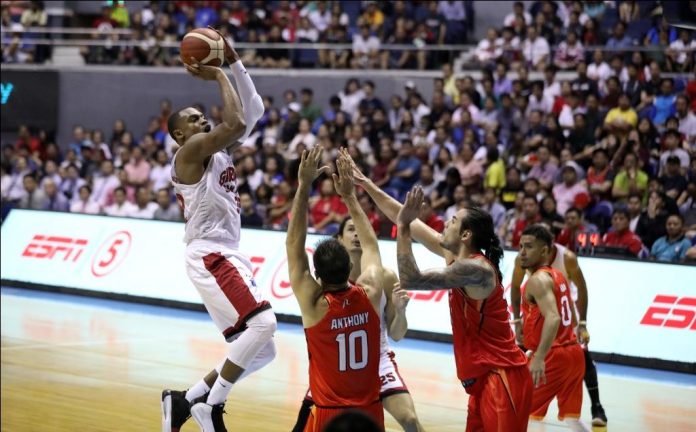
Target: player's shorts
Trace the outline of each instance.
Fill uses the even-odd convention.
[[[394,351],[382,351],[380,355],[379,373],[381,385],[380,392],[380,399],[383,399],[392,395],[402,393],[410,393],[398,370],[398,366],[394,360],[395,356]]]
[[[546,384],[541,384],[534,389],[530,419],[539,420],[544,418],[551,402],[556,396],[559,410],[558,416],[559,420],[567,418],[579,419],[581,411],[583,394],[583,380],[585,372],[585,361],[583,349],[579,344],[575,343],[566,346],[554,347],[550,350],[545,359],[545,366]]]
[[[469,395],[468,413],[466,429],[467,432],[492,431],[518,432],[527,432],[533,389],[531,376],[527,366],[523,365],[513,368],[495,369],[482,376],[475,379],[467,388]]]
[[[395,354],[391,351],[381,351],[380,358],[379,372],[381,384],[380,393],[380,400],[395,394],[404,393],[410,393],[404,381],[398,371],[398,366],[394,360]],[[311,390],[308,390],[304,399],[313,403],[313,399],[311,394]]]
[[[260,312],[271,308],[270,303],[264,299],[253,278],[251,264],[247,258],[240,252],[226,247],[219,243],[206,240],[193,240],[186,248],[186,266],[188,276],[197,289],[206,308],[213,321],[223,334],[227,341],[231,341],[235,335],[246,329],[246,321]]]
[[[371,405],[364,407],[327,408],[317,407],[316,405],[312,407],[310,414],[305,427],[304,432],[322,432],[328,423],[335,417],[344,412],[354,410],[358,410],[370,416],[377,424],[380,428],[380,430],[384,430],[384,421],[383,406],[381,401],[376,401]]]

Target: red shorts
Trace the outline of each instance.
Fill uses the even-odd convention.
[[[471,432],[483,431],[488,432],[526,432],[528,423],[533,389],[531,377],[527,365],[513,368],[496,369],[476,379],[476,381],[467,391],[470,395],[468,407],[468,413],[466,431]]]
[[[532,408],[530,418],[537,420],[543,419],[552,400],[557,396],[559,411],[558,417],[560,421],[566,418],[579,419],[581,411],[583,394],[583,381],[585,370],[585,365],[583,349],[578,343],[565,346],[551,348],[545,359],[545,366],[546,384],[541,384],[533,390]]]
[[[347,411],[356,410],[360,411],[370,416],[377,423],[381,430],[384,430],[384,421],[383,406],[381,401],[377,401],[371,405],[364,407],[327,408],[322,408],[315,406],[312,407],[310,414],[303,432],[321,432],[332,419],[342,413]]]

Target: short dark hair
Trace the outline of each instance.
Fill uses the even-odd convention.
[[[90,194],[92,193],[92,190],[90,186],[86,184],[83,184],[78,190],[78,192],[82,190],[83,189],[87,189]]]
[[[324,284],[341,284],[347,282],[351,271],[350,257],[346,248],[336,239],[330,237],[319,242],[316,247],[313,257],[313,261],[316,275]]]
[[[570,213],[575,213],[580,217],[582,216],[582,212],[579,208],[575,207],[572,207],[567,210],[566,210],[565,214],[567,215]]]
[[[342,237],[346,225],[348,221],[352,220],[352,219],[349,215],[342,220],[340,224],[337,232],[334,237],[335,238]]]
[[[301,91],[302,94],[304,94],[308,95],[313,96],[313,90],[310,88],[302,88]]]
[[[120,186],[114,189],[114,196],[118,191],[122,192],[127,195],[126,189],[124,187]]]
[[[627,209],[623,208],[617,208],[613,211],[612,216],[612,217],[618,214],[620,214],[627,218],[628,219],[630,219],[630,217]]]
[[[168,132],[171,137],[175,140],[177,140],[176,139],[173,134],[174,130],[178,129],[178,125],[179,121],[182,117],[181,112],[184,110],[177,110],[176,112],[172,113],[169,117],[167,122]]]
[[[537,199],[534,195],[529,194],[525,194],[523,200],[530,199],[534,201],[535,203],[539,204],[539,203]]]
[[[525,228],[523,232],[522,231],[522,236],[529,235],[542,242],[545,246],[551,247],[553,242],[553,236],[549,230],[549,229],[539,224],[534,224]]]
[[[350,432],[354,431],[371,432],[377,432],[382,430],[374,420],[370,416],[363,412],[358,410],[347,410],[336,416],[326,425],[325,432]]]

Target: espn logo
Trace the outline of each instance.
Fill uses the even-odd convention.
[[[685,297],[679,298],[675,296],[657,295],[653,301],[653,305],[648,308],[640,323],[643,325],[696,330],[696,298],[690,297]]]
[[[63,261],[69,261],[76,262],[79,258],[88,242],[86,239],[82,239],[66,237],[39,235],[34,235],[32,241],[27,245],[22,254],[23,257],[42,259],[52,259],[58,255],[63,257]]]

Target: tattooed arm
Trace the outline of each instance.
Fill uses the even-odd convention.
[[[473,299],[479,300],[487,298],[495,287],[495,274],[493,269],[487,264],[481,260],[475,259],[458,259],[451,265],[442,269],[432,269],[421,272],[418,267],[413,255],[409,227],[400,225],[398,229],[397,244],[397,256],[399,275],[402,287],[407,290],[434,290],[456,288],[463,288],[467,295]]]

